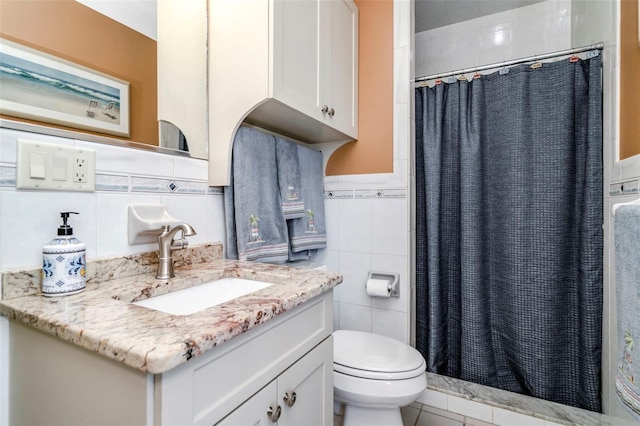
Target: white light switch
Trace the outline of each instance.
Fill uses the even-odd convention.
[[[19,139],[17,153],[16,187],[22,189],[34,189],[80,191],[95,191],[95,151],[90,149],[78,148],[71,146],[31,141]],[[72,172],[72,163],[75,167]]]
[[[45,162],[46,157],[43,153],[31,152],[30,151],[29,158],[30,174],[30,178],[35,179],[45,179],[46,175],[46,171]]]
[[[54,154],[53,159],[53,180],[58,181],[66,181],[68,173],[67,174],[68,164],[68,157],[56,154]]]

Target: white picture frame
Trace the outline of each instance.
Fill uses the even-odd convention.
[[[130,122],[129,83],[105,74],[71,62],[4,39],[0,37],[0,114],[108,134],[130,137]]]

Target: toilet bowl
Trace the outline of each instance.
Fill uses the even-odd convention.
[[[426,387],[426,364],[421,354],[413,348],[396,340],[380,335],[358,331],[338,330],[333,333],[334,339],[334,400],[345,406],[343,426],[369,425],[402,426],[400,407],[408,405],[415,401]]]

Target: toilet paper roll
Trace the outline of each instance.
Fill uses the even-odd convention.
[[[386,298],[390,297],[389,281],[380,279],[368,279],[366,283],[366,290],[368,295],[374,297],[386,297]]]

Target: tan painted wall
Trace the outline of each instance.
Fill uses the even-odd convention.
[[[638,0],[622,0],[620,5],[621,9],[621,36],[620,79],[620,159],[625,159],[640,153],[640,48],[638,40]]]
[[[0,36],[4,38],[124,80],[130,83],[130,140],[158,146],[157,101],[157,58],[155,41],[73,0],[0,0]],[[63,128],[64,127],[47,124],[47,126]],[[3,116],[1,117],[20,120],[12,117]]]
[[[0,0],[0,36],[8,39],[130,82],[131,140],[154,145],[158,145],[157,102],[156,42],[100,14],[73,0]],[[359,11],[359,140],[343,146],[332,156],[327,167],[327,175],[371,173],[391,173],[393,169],[393,0],[355,0]]]
[[[345,145],[336,151],[329,160],[326,171],[326,175],[381,173],[393,173],[393,0],[354,0],[359,9],[359,88],[359,140]]]

